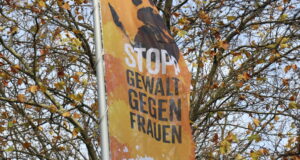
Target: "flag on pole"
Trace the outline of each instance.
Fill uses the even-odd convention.
[[[159,160],[190,160],[194,159],[194,148],[189,121],[190,74],[187,68],[184,60],[180,52],[153,3],[149,0],[101,0],[103,47],[105,54],[105,77],[107,94],[108,116],[111,159],[114,160],[132,159]]]

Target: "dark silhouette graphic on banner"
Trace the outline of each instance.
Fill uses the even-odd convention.
[[[177,46],[165,24],[163,20],[159,14],[155,13],[154,9],[150,7],[143,7],[145,8],[140,8],[137,12],[137,18],[141,21],[142,21],[144,25],[138,28],[138,31],[136,35],[135,34],[134,42],[131,42],[134,47],[137,48],[146,48],[147,50],[150,48],[156,48],[162,50],[166,50],[168,53],[168,55],[174,57],[178,62],[179,56],[179,50]],[[109,3],[109,7],[113,18],[114,23],[121,29],[124,34],[128,37],[128,36],[124,27],[115,9]],[[135,6],[139,6],[143,2],[140,0],[132,0],[132,2]],[[151,57],[151,61],[155,61],[155,57]],[[146,53],[143,53],[143,57],[146,58]],[[154,3],[150,1],[151,5]]]

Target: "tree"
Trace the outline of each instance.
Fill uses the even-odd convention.
[[[192,73],[192,83],[190,119],[197,148],[196,153],[198,159],[299,159],[300,144],[299,81],[299,55],[300,3],[296,0],[234,0],[189,0],[153,0],[183,52]],[[39,159],[99,159],[100,149],[98,135],[98,123],[96,98],[95,57],[94,53],[92,5],[88,0],[37,0],[33,1],[0,0],[0,100],[0,152],[2,157],[13,159],[31,157]]]

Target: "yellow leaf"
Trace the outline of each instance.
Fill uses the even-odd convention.
[[[239,154],[235,157],[235,160],[244,160],[244,157]]]
[[[290,47],[287,45],[289,44],[280,44],[280,48],[282,49]]]
[[[60,90],[64,89],[65,83],[64,81],[60,81],[62,82],[58,82],[54,84],[55,88],[59,90]]]
[[[276,48],[276,44],[270,44],[266,46],[267,48],[272,49]]]
[[[57,111],[57,107],[55,105],[51,105],[49,108],[50,112],[52,113],[56,113]]]
[[[76,47],[80,47],[82,44],[82,43],[78,38],[74,38],[73,37],[72,42]]]
[[[28,89],[29,92],[33,93],[37,92],[38,88],[38,86],[32,85],[34,86],[30,86]]]
[[[287,43],[289,40],[289,38],[284,37],[283,39],[282,37],[281,43]]]
[[[254,118],[253,121],[253,123],[256,125],[254,126],[259,126],[260,125],[260,121],[258,119]]]
[[[297,109],[297,105],[295,101],[291,101],[289,104],[289,108],[292,109]]]
[[[221,154],[225,154],[229,152],[231,148],[231,143],[226,140],[225,140],[221,142],[220,147],[220,152]]]
[[[70,112],[65,112],[61,115],[64,117],[70,117],[71,116]]]
[[[234,63],[243,58],[243,56],[241,55],[237,56],[236,56],[232,59],[233,63]]]
[[[19,30],[17,26],[12,26],[14,27],[10,28],[10,32],[9,33],[13,34],[17,32],[19,31],[17,30]]]
[[[79,93],[81,94],[73,95],[75,94],[70,94],[69,97],[74,100],[77,101],[81,101],[83,98],[83,94]]]
[[[254,30],[257,30],[259,27],[259,25],[253,25],[250,27]]]
[[[180,37],[184,37],[187,33],[186,31],[182,30],[181,30],[176,34]]]
[[[234,21],[236,18],[236,16],[227,16],[227,20],[232,21]]]
[[[254,152],[251,152],[250,155],[251,159],[254,160],[258,160],[261,155],[262,154],[258,151]]]
[[[288,15],[287,14],[283,14],[279,17],[280,18],[278,19],[282,21],[287,19],[288,17]]]
[[[46,5],[44,1],[42,0],[38,0],[38,6],[43,7],[43,8],[47,6]]]
[[[41,125],[40,127],[39,125],[38,130],[43,131],[43,127]]]

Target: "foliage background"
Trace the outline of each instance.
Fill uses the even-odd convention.
[[[196,153],[197,159],[238,159],[299,159],[300,149],[300,106],[299,102],[300,50],[300,2],[295,0],[153,0],[184,55],[192,73],[191,110],[190,117],[197,148]],[[93,34],[93,15],[92,4],[87,0],[0,0],[0,145],[0,157],[11,159],[25,159],[29,157],[40,159],[99,159],[101,150],[99,145],[96,94],[95,61]]]

